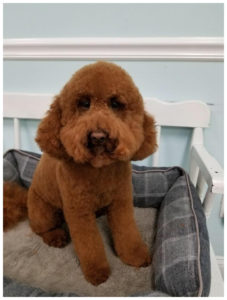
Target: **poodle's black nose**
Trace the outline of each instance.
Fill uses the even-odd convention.
[[[94,145],[98,146],[99,145],[103,145],[106,141],[107,137],[107,133],[102,130],[97,130],[95,131],[90,133],[89,136],[90,142]]]

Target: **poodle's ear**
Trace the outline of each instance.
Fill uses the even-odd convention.
[[[156,132],[155,127],[155,122],[152,116],[148,115],[145,111],[144,116],[144,121],[143,125],[144,133],[144,140],[138,151],[135,153],[132,159],[133,160],[141,160],[145,158],[155,152],[157,148]]]
[[[61,118],[61,110],[59,104],[59,97],[57,96],[54,101],[51,105],[49,110],[48,110],[47,114],[42,120],[38,128],[37,134],[36,137],[36,141],[40,147],[42,151],[47,153],[57,158],[61,158],[67,155],[62,144],[60,140]]]

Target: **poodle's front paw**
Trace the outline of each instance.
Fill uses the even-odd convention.
[[[51,231],[46,232],[41,235],[43,239],[44,242],[48,245],[54,247],[61,248],[65,246],[69,243],[69,236],[67,232],[64,229],[58,228]]]
[[[121,253],[121,251],[120,250],[119,255],[122,261],[127,264],[132,266],[139,267],[146,267],[151,264],[151,256],[147,247],[144,243],[139,243],[141,244],[136,245],[133,247],[129,247],[128,250]]]
[[[98,265],[91,264],[86,267],[86,271],[84,271],[85,278],[92,284],[96,286],[106,281],[108,278],[110,274],[110,268],[108,264]]]

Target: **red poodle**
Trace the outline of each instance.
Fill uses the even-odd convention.
[[[96,224],[96,212],[105,207],[114,243],[115,250],[120,259],[127,264],[138,267],[150,265],[151,260],[148,248],[142,240],[133,216],[132,176],[130,160],[142,160],[156,150],[156,135],[154,119],[144,111],[143,101],[139,91],[128,74],[121,68],[115,64],[104,62],[99,62],[84,67],[74,74],[71,79],[64,87],[58,96],[56,96],[46,116],[41,122],[38,129],[36,140],[43,152],[41,159],[36,169],[31,186],[27,192],[23,188],[11,183],[5,183],[4,190],[4,228],[8,229],[28,214],[29,219],[32,230],[42,238],[44,242],[51,246],[62,247],[68,243],[70,237],[62,225],[64,219],[68,226],[70,235],[80,262],[82,270],[87,280],[96,286],[108,279],[110,268],[104,250],[104,246]]]

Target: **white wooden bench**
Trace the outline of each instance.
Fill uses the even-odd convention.
[[[223,195],[224,191],[223,169],[215,159],[208,152],[204,146],[203,141],[203,129],[209,127],[210,117],[210,112],[209,108],[205,103],[198,101],[190,101],[169,103],[152,98],[145,98],[145,104],[146,110],[156,118],[159,148],[160,148],[160,138],[162,126],[187,127],[192,128],[193,131],[189,154],[190,156],[190,169],[189,171],[190,177],[197,190],[203,204],[205,214],[208,218],[210,214],[215,194],[219,194]],[[52,100],[53,95],[47,94],[34,94],[4,93],[3,117],[8,118],[14,118],[14,149],[20,148],[20,119],[41,119],[47,110]],[[211,245],[211,267],[212,275],[210,296],[224,296],[224,287],[223,280]],[[159,162],[159,149],[153,156],[153,166],[158,166]],[[223,205],[221,214],[223,214]]]

